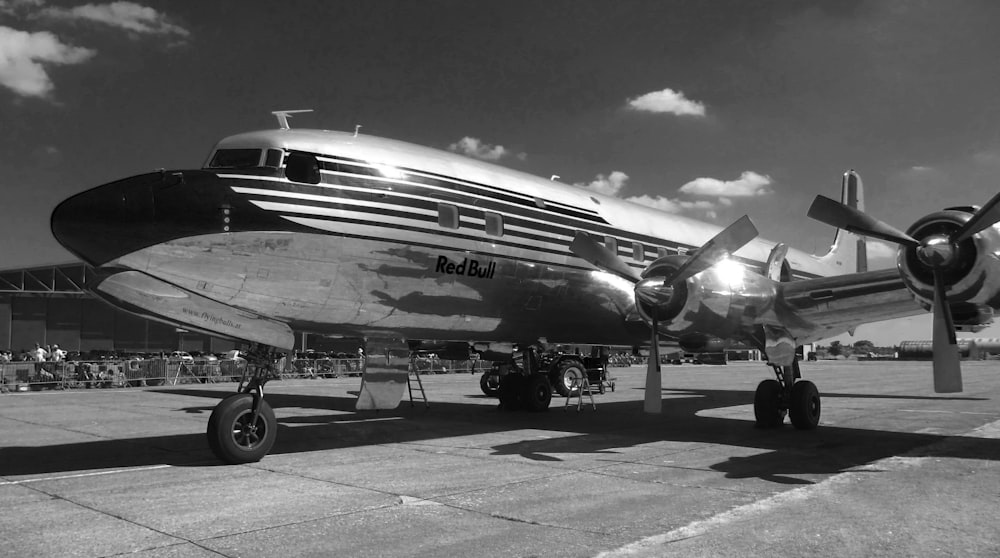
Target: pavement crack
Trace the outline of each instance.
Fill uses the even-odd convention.
[[[179,542],[174,544],[151,546],[144,548],[132,550],[127,553],[119,553],[115,555],[131,554],[163,548],[170,548],[187,543],[214,554],[228,558],[232,557],[205,546],[192,539],[174,534],[133,520],[121,514],[110,512],[45,490],[39,486],[22,485],[23,487],[44,495],[54,500],[62,501],[89,511],[151,531]]]

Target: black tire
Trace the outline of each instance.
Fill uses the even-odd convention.
[[[510,411],[518,410],[521,406],[522,387],[526,380],[522,374],[516,373],[508,373],[500,378],[498,393],[501,410]]]
[[[560,362],[551,374],[550,382],[560,396],[565,397],[573,396],[577,395],[578,389],[571,390],[574,380],[579,380],[585,377],[586,373],[582,363],[574,359],[567,359]]]
[[[789,403],[789,417],[794,427],[801,430],[812,430],[818,426],[821,412],[821,404],[820,397],[817,387],[811,381],[800,380],[793,385],[791,392],[791,399]]]
[[[207,435],[209,445],[215,455],[221,460],[230,464],[257,462],[270,452],[276,438],[277,424],[273,410],[266,400],[261,400],[258,418],[255,425],[251,426],[253,398],[251,394],[238,393],[225,398],[215,407],[208,422]]]
[[[774,379],[768,379],[761,381],[756,390],[754,400],[754,413],[757,427],[762,428],[773,428],[779,426],[784,422],[785,410],[781,408],[781,396],[782,388],[780,383]]]
[[[499,393],[500,379],[501,377],[497,374],[490,372],[486,372],[482,374],[480,381],[480,386],[482,391],[486,396],[493,397],[497,397]]]
[[[532,374],[523,384],[522,401],[527,410],[534,412],[546,411],[549,407],[552,397],[552,387],[547,376],[543,374]]]

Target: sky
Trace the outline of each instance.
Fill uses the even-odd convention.
[[[447,149],[635,201],[724,226],[747,213],[765,238],[815,253],[826,252],[833,229],[804,217],[815,194],[838,198],[841,173],[855,168],[865,181],[866,211],[904,230],[919,217],[949,206],[982,204],[995,194],[1000,165],[1000,51],[1000,3],[989,0],[685,1],[508,0],[503,2],[350,0],[254,3],[225,0],[204,2],[0,0],[0,269],[72,261],[48,231],[48,215],[60,200],[96,185],[158,168],[200,168],[215,141],[234,133],[276,127],[273,109],[314,109],[291,119],[292,127],[352,130]],[[866,338],[881,343],[930,338],[930,320],[923,317],[861,329],[844,343]],[[875,267],[892,265],[891,250],[874,245]],[[1000,337],[1000,325],[976,335]]]

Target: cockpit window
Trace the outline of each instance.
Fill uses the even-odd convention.
[[[215,153],[208,165],[208,168],[218,168],[239,169],[259,167],[261,163],[261,149],[219,149]]]
[[[267,152],[264,165],[267,167],[275,168],[279,168],[281,163],[282,155],[282,151],[278,149],[268,149]]]

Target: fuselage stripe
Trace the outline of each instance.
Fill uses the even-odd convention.
[[[657,249],[662,248],[673,254],[689,251],[694,247],[643,235],[638,235],[587,220],[580,222],[574,217],[548,213],[533,206],[514,205],[479,195],[456,196],[447,188],[417,184],[395,179],[372,180],[373,176],[362,176],[324,171],[325,176],[353,181],[358,184],[323,183],[315,185],[295,183],[281,178],[230,174],[219,175],[226,178],[252,181],[266,188],[231,185],[234,192],[250,195],[256,205],[271,204],[272,211],[302,213],[328,219],[360,223],[370,222],[362,218],[348,219],[348,213],[376,215],[395,218],[396,225],[409,230],[432,231],[447,237],[463,238],[524,249],[529,247],[499,237],[460,235],[439,227],[436,221],[438,203],[449,203],[477,213],[488,208],[504,216],[504,236],[546,245],[539,252],[563,256],[568,255],[568,245],[576,231],[580,230],[598,238],[611,235],[618,240],[618,255],[630,266],[640,270],[658,256]],[[462,214],[461,226],[477,225],[479,234],[486,234],[481,227],[484,217]],[[419,188],[451,194],[452,198],[442,199],[420,195]],[[642,243],[644,260],[640,263],[633,259],[632,242]],[[760,269],[764,263],[737,257],[740,262],[753,269]],[[815,277],[795,270],[794,279]],[[411,191],[391,190],[392,185],[411,187]],[[432,229],[412,226],[430,224]],[[293,198],[297,204],[284,203]],[[631,237],[622,238],[624,232]]]

